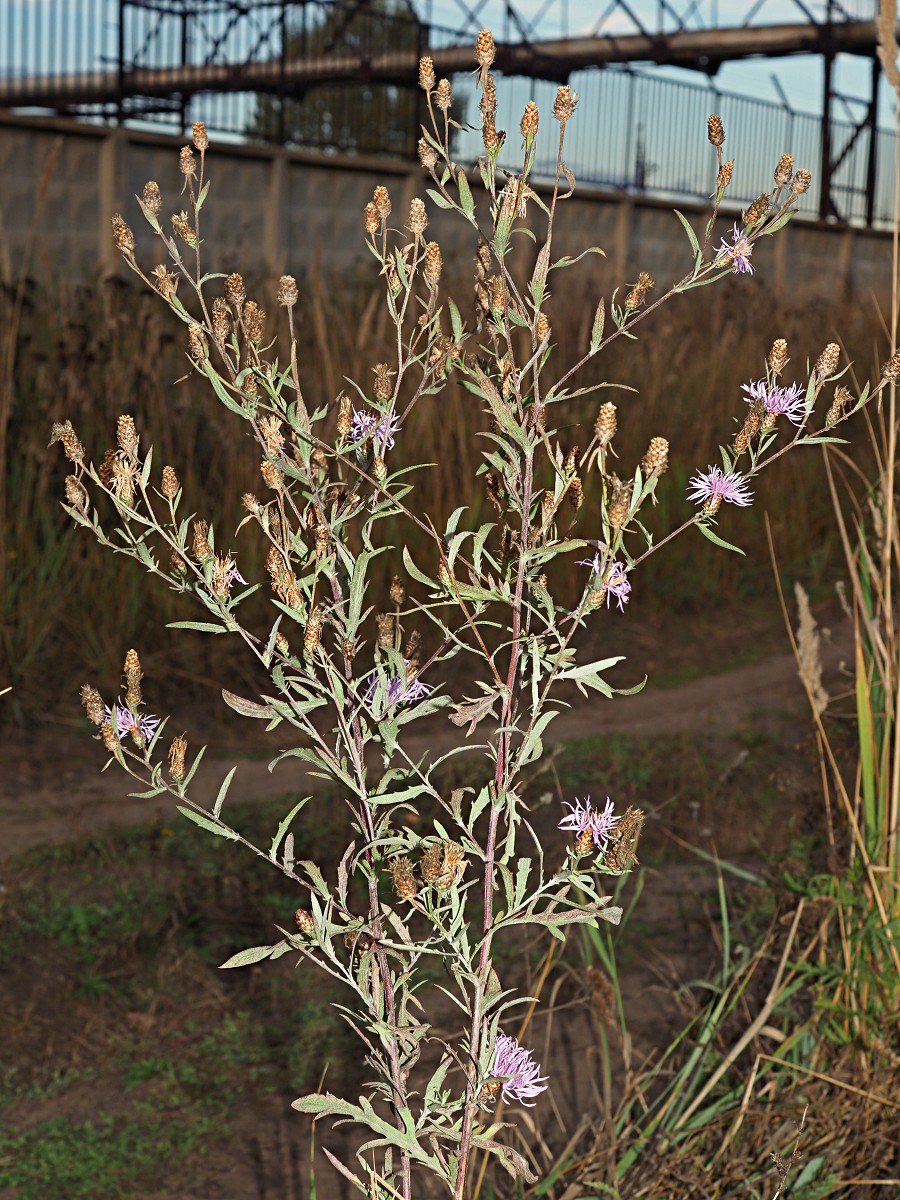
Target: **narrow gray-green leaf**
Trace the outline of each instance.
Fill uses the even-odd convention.
[[[188,819],[199,826],[214,834],[225,838],[229,840],[236,840],[238,836],[236,832],[228,828],[215,823],[207,818],[183,806],[176,806],[178,810]]]
[[[270,957],[275,947],[271,946],[258,946],[246,949],[236,954],[220,965],[219,969],[230,969],[250,965]]]

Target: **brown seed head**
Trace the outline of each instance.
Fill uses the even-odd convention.
[[[493,37],[491,32],[486,29],[482,29],[477,36],[475,51],[476,60],[482,68],[487,68],[493,63],[495,56],[495,46]]]
[[[576,475],[570,480],[567,492],[567,500],[570,506],[577,512],[581,507],[583,503],[583,486],[580,477]]]
[[[201,324],[194,322],[189,325],[188,330],[188,348],[190,356],[197,362],[201,363],[205,361],[207,350],[207,341],[205,332]]]
[[[838,365],[840,356],[840,346],[836,343],[829,343],[820,355],[815,365],[814,372],[820,382],[834,375]]]
[[[523,144],[532,140],[537,132],[539,124],[539,111],[536,104],[533,100],[529,100],[526,104],[525,109],[520,124],[520,131],[523,138]]]
[[[274,643],[277,650],[284,656],[288,656],[290,651],[289,642],[285,635],[279,631],[276,634]]]
[[[293,307],[298,302],[298,290],[296,278],[290,275],[282,275],[280,278],[277,293],[277,301],[279,305],[286,307]]]
[[[111,219],[113,230],[113,238],[116,248],[127,257],[133,257],[135,245],[133,231],[117,212]]]
[[[437,572],[438,580],[442,587],[449,591],[453,591],[453,578],[443,558],[439,563]]]
[[[610,525],[614,528],[620,528],[625,524],[630,509],[632,485],[621,481],[614,475],[610,476],[611,494],[608,511],[608,518]]]
[[[749,446],[752,440],[760,430],[762,418],[759,409],[754,405],[749,411],[741,428],[735,437],[733,447],[736,453],[743,453]]]
[[[900,352],[895,352],[883,365],[881,373],[883,378],[895,384],[900,378]]]
[[[81,701],[89,720],[97,726],[101,726],[105,719],[105,706],[99,692],[89,684],[85,682],[80,691]]]
[[[107,750],[114,753],[118,750],[120,745],[116,730],[111,721],[105,721],[100,725],[100,730],[103,743]]]
[[[779,338],[774,341],[768,359],[768,366],[773,375],[779,375],[789,361],[788,352],[788,346],[785,339]]]
[[[149,211],[155,215],[160,212],[162,205],[162,199],[160,189],[157,182],[151,180],[144,185],[143,194],[143,204]]]
[[[138,472],[134,464],[121,453],[116,453],[111,460],[112,474],[111,489],[117,498],[130,507],[133,503],[135,495],[135,481],[138,477]]]
[[[641,463],[642,470],[645,480],[651,476],[659,477],[666,470],[668,465],[669,443],[665,438],[657,436],[652,438]]]
[[[384,458],[380,455],[376,455],[373,460],[372,471],[374,477],[379,486],[383,487],[388,477],[388,472]]]
[[[498,153],[505,139],[505,132],[497,132],[493,113],[486,113],[483,118],[482,129],[482,136],[484,147],[489,154]]]
[[[769,208],[771,198],[769,193],[763,193],[755,199],[743,215],[744,222],[748,226],[756,225],[763,220],[767,213]]]
[[[720,168],[717,176],[716,185],[716,189],[724,191],[729,186],[732,178],[734,164],[734,160],[727,160]]]
[[[316,525],[314,533],[315,537],[315,551],[318,558],[326,553],[330,538],[330,528],[326,523],[321,522]]]
[[[641,271],[636,282],[626,296],[625,305],[626,309],[633,310],[640,308],[645,301],[648,291],[654,287],[654,282],[650,274],[644,271]]]
[[[535,327],[535,332],[536,340],[539,346],[550,337],[550,323],[548,318],[545,313],[541,312],[538,315]]]
[[[193,153],[190,146],[185,146],[181,148],[179,155],[179,168],[185,178],[196,177],[196,166]]]
[[[171,221],[176,233],[190,248],[196,248],[197,244],[197,235],[188,222],[186,212],[172,215]]]
[[[437,108],[446,113],[452,105],[452,88],[449,79],[443,78],[438,83],[435,96],[435,103]]]
[[[202,121],[195,121],[192,126],[192,137],[193,143],[196,149],[201,152],[205,151],[209,145],[209,141],[206,126]]]
[[[395,575],[392,579],[389,592],[391,600],[397,608],[402,607],[406,599],[406,589],[400,577]]]
[[[427,227],[428,221],[424,201],[418,197],[414,197],[410,203],[408,222],[408,228],[418,239]]]
[[[256,302],[248,299],[243,306],[242,316],[247,339],[251,345],[259,345],[263,339],[264,329],[263,325],[266,315]]]
[[[230,336],[232,322],[228,304],[223,297],[216,297],[213,301],[212,307],[211,320],[212,331],[215,338],[220,345],[226,344]]]
[[[123,671],[126,682],[130,685],[134,681],[139,682],[143,675],[142,669],[137,651],[132,648],[127,652],[124,662]]]
[[[133,417],[129,415],[121,415],[117,422],[117,440],[120,448],[129,458],[134,458],[137,452],[139,439]]]
[[[430,56],[424,55],[419,59],[419,83],[421,88],[427,92],[431,92],[435,86],[435,74],[433,61]]]
[[[373,194],[373,201],[377,215],[382,222],[386,222],[392,212],[392,206],[388,190],[384,185],[379,185],[375,187]]]
[[[711,114],[708,119],[708,139],[711,144],[716,147],[721,147],[725,139],[725,135],[721,117],[716,114]]]
[[[496,97],[496,83],[493,75],[489,74],[484,78],[482,93],[480,101],[480,110],[483,117],[495,115],[497,102]]]
[[[393,389],[391,380],[395,373],[384,363],[378,363],[373,369],[375,377],[374,388],[375,397],[382,402],[389,400],[392,394]]]
[[[322,608],[316,605],[310,613],[306,624],[304,636],[304,651],[307,656],[312,656],[319,646],[323,624]]]
[[[304,910],[298,909],[294,915],[295,921],[300,931],[307,936],[314,934],[315,930],[315,923],[314,919],[310,913]]]
[[[429,170],[433,169],[437,162],[438,158],[437,152],[424,137],[419,139],[418,146],[418,154],[420,162],[425,169]],[[376,231],[369,228],[368,214],[369,208],[367,204],[366,211],[367,216],[366,223],[366,231],[372,233]],[[374,215],[374,205],[372,205],[372,211]]]
[[[228,599],[231,580],[236,567],[231,554],[215,556],[212,564],[210,576],[210,587],[213,593],[222,600]]]
[[[350,951],[352,959],[360,959],[374,948],[374,939],[367,932],[357,929],[351,929],[344,934],[344,941],[346,948]]]
[[[410,901],[415,898],[417,891],[417,883],[412,862],[406,855],[392,859],[389,865],[389,869],[397,895],[401,900]]]
[[[282,430],[282,422],[276,415],[270,415],[262,418],[259,424],[260,432],[267,452],[271,457],[276,458],[281,455],[285,442]]]
[[[426,244],[424,259],[423,275],[430,289],[435,290],[440,280],[443,265],[441,251],[437,242],[433,241]]]
[[[793,171],[794,160],[792,154],[784,153],[781,156],[774,172],[774,180],[777,186],[781,187],[788,183],[791,178]]]
[[[810,187],[812,180],[812,175],[810,171],[806,169],[799,169],[795,174],[791,186],[792,192],[797,195],[805,193]]]
[[[582,855],[590,853],[594,846],[593,832],[589,829],[585,829],[578,834],[575,840],[575,850],[577,854]]]
[[[578,100],[577,94],[571,91],[569,85],[563,85],[558,88],[553,107],[553,116],[563,125],[573,116]]]
[[[111,449],[107,449],[98,471],[101,484],[108,489],[112,487],[114,472],[114,466],[117,456],[116,451]]]
[[[503,312],[505,301],[505,291],[503,281],[499,275],[493,275],[488,278],[487,283],[490,310],[498,314]]]
[[[395,644],[396,619],[394,613],[380,613],[376,615],[377,637],[377,645],[382,648],[392,648]]]
[[[611,402],[606,402],[601,406],[595,422],[595,433],[600,447],[605,448],[615,435],[617,428],[616,406]]]
[[[337,423],[337,430],[339,437],[346,438],[350,433],[352,422],[352,407],[350,399],[344,395],[341,395],[339,405],[339,413]]]
[[[373,235],[377,233],[380,227],[380,222],[374,202],[371,201],[366,204],[364,212],[364,225],[366,233]]]
[[[65,493],[68,504],[85,514],[89,506],[89,495],[78,477],[74,475],[68,475],[65,480]]]
[[[169,775],[174,782],[179,783],[185,778],[185,759],[188,743],[186,738],[183,734],[175,737],[170,745],[168,755],[168,763]]]
[[[829,408],[825,420],[826,428],[829,428],[838,423],[843,417],[846,409],[853,399],[852,394],[847,386],[840,386],[836,389],[832,403]]]
[[[192,549],[193,557],[201,564],[211,558],[213,553],[208,538],[209,527],[207,522],[202,520],[193,521],[193,530]]]
[[[63,422],[55,422],[51,429],[51,438],[49,444],[51,446],[61,441],[66,457],[74,463],[82,463],[85,455],[84,449],[74,430],[70,419]]]
[[[176,294],[178,284],[179,280],[177,275],[168,271],[164,265],[161,264],[152,269],[151,274],[154,280],[154,286],[159,293],[164,299],[168,300]]]
[[[170,501],[174,500],[178,493],[180,486],[175,470],[171,465],[165,465],[162,472],[161,490],[164,497]]]
[[[236,308],[240,308],[243,304],[246,297],[244,282],[240,274],[235,272],[231,274],[226,278],[223,289],[225,299],[228,303]]]
[[[277,492],[281,491],[283,484],[283,477],[281,472],[275,464],[270,459],[263,459],[260,468],[263,480],[270,489]]]
[[[186,574],[187,570],[187,565],[185,561],[177,551],[173,550],[170,555],[169,561],[171,570],[176,574]]]

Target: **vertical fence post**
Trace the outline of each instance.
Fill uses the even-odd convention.
[[[871,82],[871,98],[866,120],[869,135],[866,177],[866,199],[865,222],[867,227],[872,227],[875,215],[875,199],[877,186],[878,112],[878,105],[881,67],[879,58],[876,54],[872,59]]]

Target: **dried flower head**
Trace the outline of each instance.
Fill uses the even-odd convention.
[[[281,472],[274,462],[268,459],[263,459],[260,468],[262,477],[266,485],[272,490],[277,492],[281,491],[283,484],[283,477]]]
[[[595,423],[595,435],[600,447],[605,448],[615,435],[617,428],[616,406],[611,402],[606,402],[600,408]]]
[[[169,775],[174,782],[179,783],[185,778],[185,759],[188,743],[186,738],[183,734],[175,737],[170,745],[168,755],[168,763]]]
[[[143,193],[143,203],[146,209],[155,215],[160,212],[162,205],[162,199],[159,184],[155,181],[151,180],[144,184]]]
[[[535,337],[538,345],[542,344],[549,338],[551,331],[550,322],[548,316],[543,312],[539,312],[535,325]]]
[[[346,438],[350,433],[352,425],[352,407],[350,399],[347,396],[342,394],[339,401],[339,410],[337,422],[337,432],[339,437]]]
[[[223,556],[215,555],[210,574],[210,589],[214,595],[223,600],[229,598],[232,586],[235,581],[246,584],[247,582],[240,574],[230,553]]]
[[[427,227],[428,221],[424,200],[418,197],[414,197],[410,203],[408,222],[408,228],[417,238],[420,237]]]
[[[64,486],[67,502],[81,513],[86,513],[89,507],[89,496],[80,479],[74,475],[67,475]]]
[[[567,500],[570,506],[577,512],[582,506],[584,498],[583,493],[583,487],[581,479],[576,474],[569,482],[567,490]]]
[[[397,608],[402,607],[406,600],[406,590],[400,576],[393,576],[389,591],[390,598]]]
[[[496,84],[493,75],[488,73],[482,80],[482,93],[480,101],[480,110],[483,117],[488,114],[495,114],[497,105],[496,88]]]
[[[381,223],[374,202],[371,201],[366,204],[364,212],[364,226],[366,233],[373,235],[378,232]]]
[[[637,280],[631,288],[626,297],[625,304],[626,309],[633,310],[640,308],[645,301],[648,291],[654,287],[654,282],[650,274],[644,271],[640,271]]]
[[[312,657],[319,645],[324,621],[321,606],[316,605],[312,610],[309,615],[305,628],[304,637],[304,651],[307,656]]]
[[[121,451],[131,458],[136,457],[139,440],[133,417],[129,415],[121,415],[117,421],[117,441]]]
[[[836,343],[829,343],[820,355],[815,365],[814,372],[817,378],[821,382],[834,375],[838,365],[840,356],[840,346]]]
[[[213,301],[211,315],[211,324],[213,336],[220,345],[226,344],[230,337],[232,322],[228,304],[224,297],[216,297]]]
[[[242,312],[243,325],[248,342],[252,345],[257,346],[262,342],[264,333],[264,322],[267,315],[254,300],[246,300]]]
[[[392,210],[391,200],[387,189],[384,185],[379,185],[374,188],[372,204],[374,204],[377,215],[382,222],[386,222],[390,215]]]
[[[537,105],[533,100],[529,100],[526,104],[523,115],[520,122],[520,130],[523,140],[523,145],[529,143],[536,135],[539,125],[539,111]]]
[[[791,186],[792,192],[796,195],[804,194],[810,187],[812,180],[812,176],[810,171],[806,169],[799,169],[795,174]]]
[[[51,438],[48,445],[52,446],[57,442],[61,442],[66,456],[71,462],[78,464],[83,462],[85,454],[84,449],[74,430],[71,422],[68,418],[65,422],[55,422],[51,429]]]
[[[521,1046],[515,1038],[499,1032],[495,1039],[491,1068],[491,1075],[502,1081],[502,1093],[505,1103],[517,1103],[527,1107],[534,1107],[533,1099],[547,1089],[547,1077],[540,1075],[541,1067],[532,1059],[533,1052]]]
[[[243,304],[246,298],[245,288],[243,278],[239,273],[236,272],[231,274],[226,278],[223,289],[225,300],[231,305],[236,308],[240,308]]]
[[[788,354],[788,346],[785,339],[779,338],[774,341],[768,359],[768,365],[771,372],[774,376],[780,374],[789,361]]]
[[[113,449],[109,448],[105,451],[100,467],[98,469],[98,474],[101,484],[109,490],[112,486],[114,474],[114,466],[117,455]]]
[[[307,911],[299,909],[294,914],[295,921],[301,933],[310,936],[314,934],[316,926],[313,916]]]
[[[838,423],[843,418],[845,410],[853,401],[852,392],[845,386],[839,386],[836,390],[831,404],[826,415],[825,426],[829,428]]]
[[[100,725],[100,730],[103,743],[106,749],[115,754],[120,749],[120,743],[113,724],[111,720],[106,720]]]
[[[793,156],[788,153],[784,153],[780,157],[774,173],[774,180],[777,186],[781,187],[788,183],[791,178],[793,172],[794,162]]]
[[[192,126],[192,138],[194,146],[198,151],[203,152],[209,147],[209,141],[206,127],[203,121],[195,121]]]
[[[627,520],[631,505],[632,491],[632,482],[623,482],[614,474],[609,477],[610,491],[610,498],[608,507],[607,518],[612,528],[621,528]]]
[[[716,181],[716,186],[717,190],[724,191],[730,184],[732,179],[734,164],[734,160],[726,160],[719,169]]]
[[[187,213],[183,212],[172,216],[171,221],[177,235],[191,248],[196,248],[197,244],[197,237],[196,233],[187,221]]]
[[[172,502],[175,499],[178,493],[180,486],[175,470],[172,466],[168,465],[163,467],[161,483],[161,490],[164,497]]]
[[[424,259],[423,276],[430,289],[435,290],[440,280],[443,264],[440,248],[437,242],[433,241],[426,244]]]
[[[419,59],[419,83],[421,88],[427,92],[431,92],[435,86],[435,73],[433,61],[430,56],[424,55]]]
[[[280,278],[277,293],[277,301],[279,305],[286,307],[293,307],[298,302],[298,288],[296,278],[290,275],[282,275]]]
[[[202,325],[196,322],[192,322],[188,327],[188,348],[190,357],[199,363],[203,363],[207,354],[207,341],[205,331]]]
[[[896,383],[900,378],[900,352],[895,352],[884,364],[881,371],[882,377],[892,383]]]
[[[494,62],[495,56],[495,46],[493,37],[491,31],[482,28],[477,37],[475,51],[476,60],[482,69],[488,68]]]
[[[553,116],[563,125],[572,118],[579,98],[568,85],[563,85],[558,88],[553,107]]]
[[[98,726],[102,725],[105,719],[105,707],[99,692],[89,684],[85,683],[80,690],[81,701],[89,721]]]
[[[452,105],[452,88],[449,79],[443,78],[438,83],[435,95],[435,104],[438,109],[444,112],[448,112]]]
[[[133,232],[120,214],[114,213],[111,219],[113,230],[113,238],[116,248],[127,257],[133,257],[135,245]]]
[[[212,557],[213,552],[208,539],[209,526],[207,522],[202,520],[193,521],[192,555],[197,561],[202,564]]]
[[[181,148],[179,155],[179,168],[182,174],[187,178],[196,177],[196,166],[193,153],[191,147],[187,145]]]
[[[763,193],[756,198],[748,208],[744,214],[744,220],[746,227],[754,226],[760,223],[765,217],[769,209],[771,198],[770,193]]]
[[[135,482],[140,477],[136,465],[120,453],[115,453],[112,459],[112,477],[110,489],[119,500],[128,507],[132,506],[135,496]]]
[[[396,621],[395,614],[391,613],[380,613],[376,615],[377,637],[377,645],[382,648],[393,648],[395,644]]]
[[[415,898],[418,888],[413,865],[409,858],[405,856],[400,856],[391,860],[389,867],[395,890],[400,900],[411,901]]]
[[[721,147],[725,139],[725,135],[721,117],[716,114],[711,114],[708,119],[708,139],[711,144],[717,148]]]
[[[642,471],[645,479],[654,476],[658,477],[666,471],[668,465],[669,443],[664,437],[654,436],[651,440],[641,463]]]
[[[271,457],[276,458],[280,456],[284,447],[285,441],[282,430],[282,421],[275,415],[269,415],[262,418],[259,423],[259,429],[266,451]]]
[[[153,278],[153,284],[157,291],[165,300],[169,300],[176,294],[179,281],[179,277],[175,274],[168,271],[164,264],[159,264],[150,273]]]
[[[610,836],[608,848],[604,856],[604,865],[614,872],[621,873],[638,862],[636,848],[645,819],[644,811],[630,805]]]
[[[287,657],[291,651],[287,637],[279,631],[275,634],[275,647],[283,656]]]
[[[425,169],[432,170],[436,164],[438,159],[437,151],[424,137],[419,139],[417,149],[420,162]],[[368,220],[369,204],[366,208],[367,217],[366,226],[367,232],[373,233],[376,229],[370,229]],[[371,205],[372,211],[374,215],[374,205]]]

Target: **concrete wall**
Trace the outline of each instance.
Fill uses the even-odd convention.
[[[168,135],[0,115],[0,279],[16,278],[29,244],[33,243],[32,274],[44,278],[95,278],[125,271],[111,240],[110,215],[120,211],[138,236],[138,254],[148,266],[158,259],[158,242],[147,229],[133,196],[152,178],[162,187],[166,217],[182,207],[177,157],[181,141]],[[389,186],[398,223],[402,224],[411,196],[425,193],[424,171],[388,161],[337,157],[327,160],[294,150],[214,144],[207,160],[212,189],[202,217],[207,271],[241,271],[253,280],[289,272],[303,279],[318,255],[324,274],[367,275],[372,262],[362,236],[362,210],[377,183]],[[594,297],[632,282],[640,269],[650,271],[660,288],[684,275],[691,262],[687,240],[669,204],[583,188],[560,207],[554,243],[559,252],[577,254],[589,244],[601,245],[607,257],[594,257],[554,287],[580,287],[589,276]],[[891,235],[797,220],[781,234],[760,244],[753,258],[758,270],[752,284],[783,300],[799,289],[805,298],[842,299],[874,293],[883,300],[889,295],[891,279]],[[441,242],[445,263],[468,273],[475,246],[467,224],[430,206],[430,235]],[[683,204],[686,216],[699,217],[701,209]],[[717,236],[728,228],[734,215],[722,220]]]

